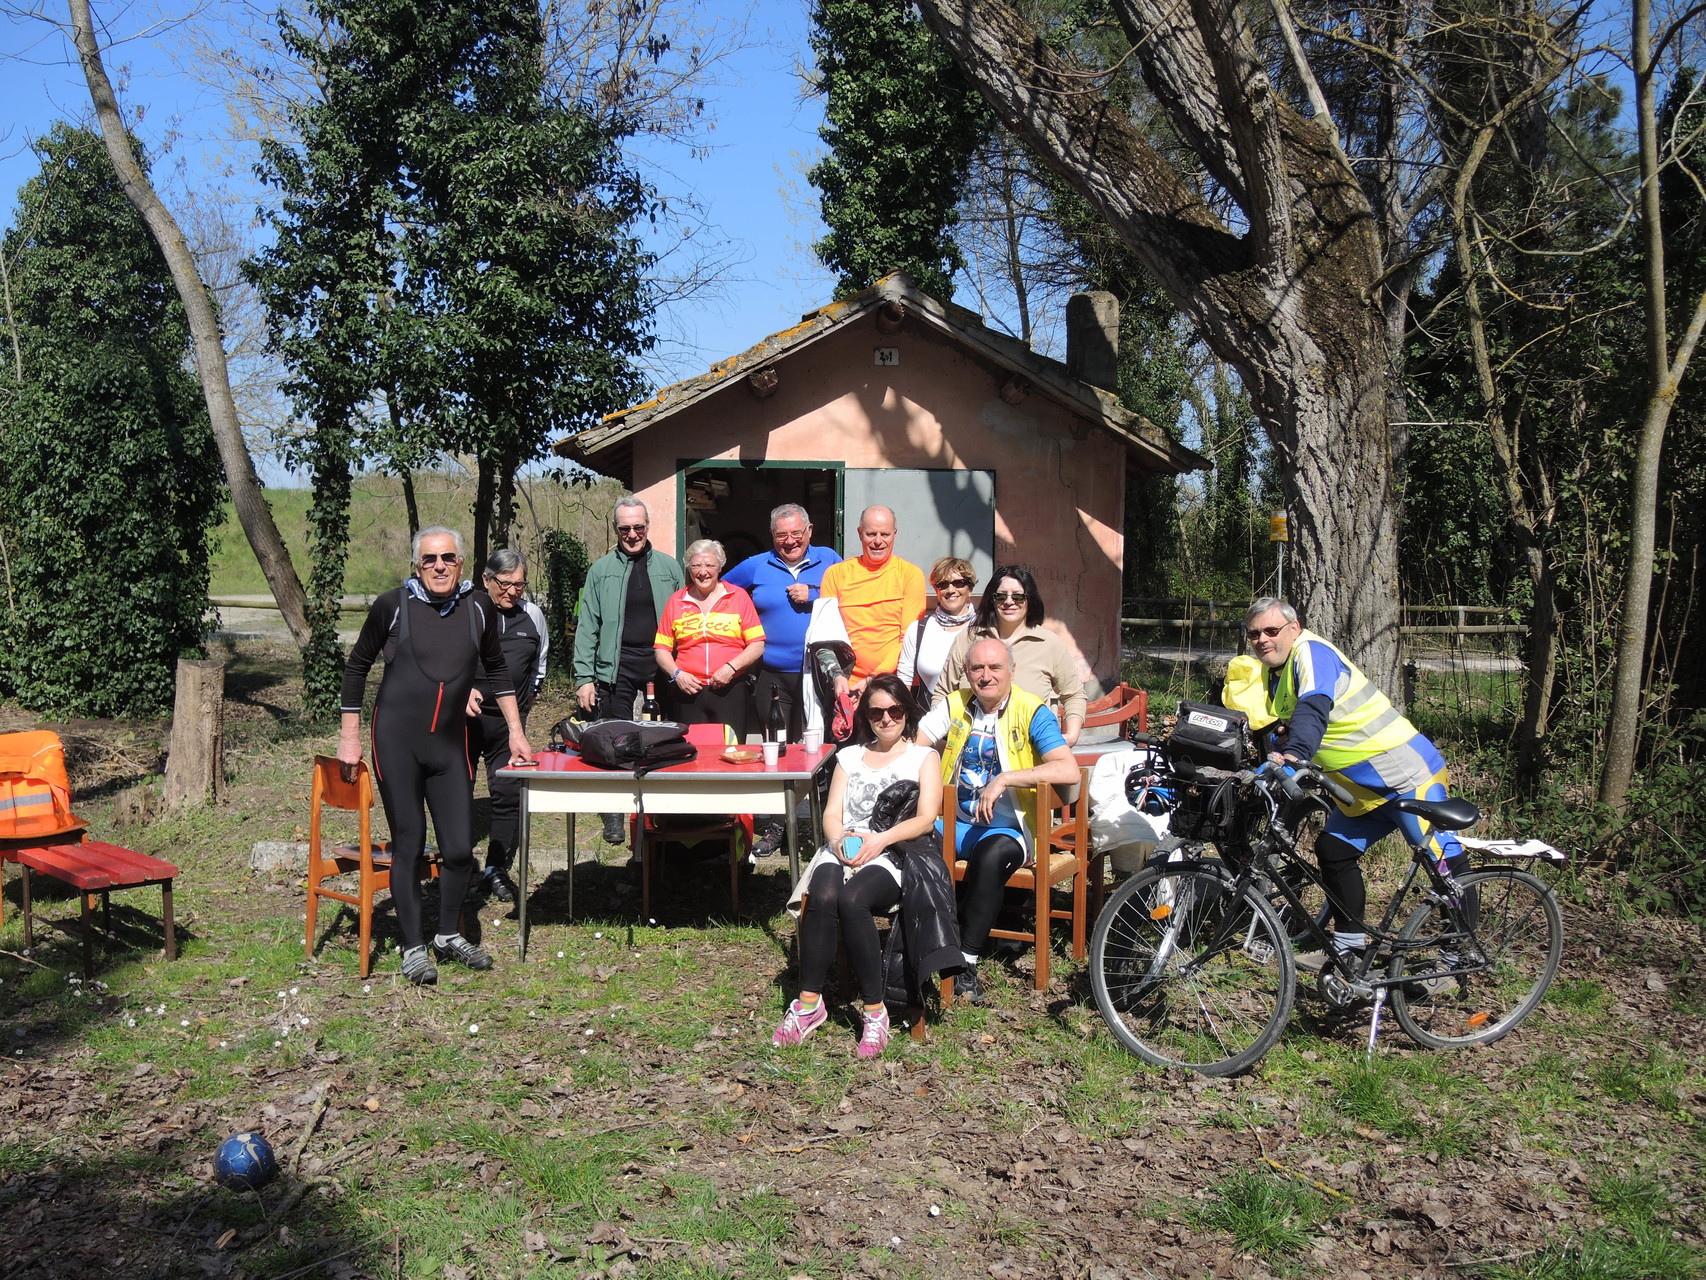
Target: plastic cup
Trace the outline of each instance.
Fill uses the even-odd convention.
[[[823,733],[821,729],[804,731],[803,738],[803,746],[807,752],[816,752],[822,749],[823,743]]]
[[[761,744],[763,762],[766,767],[774,767],[778,761],[780,744],[772,741]]]

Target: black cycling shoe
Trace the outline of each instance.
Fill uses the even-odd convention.
[[[605,842],[611,845],[619,846],[625,843],[627,822],[625,815],[619,814],[604,814],[603,819],[603,827],[602,836]]]
[[[489,868],[482,877],[480,883],[482,891],[498,902],[504,904],[513,904],[517,897],[517,888],[504,870]]]
[[[483,949],[458,934],[441,944],[435,939],[432,944],[432,951],[441,960],[454,960],[474,970],[483,971],[493,968],[493,958]]]
[[[982,1004],[987,1002],[988,998],[980,980],[977,965],[963,966],[955,977],[955,1000],[971,1004]]]

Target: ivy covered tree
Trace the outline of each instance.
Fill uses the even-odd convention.
[[[837,275],[841,296],[860,291],[888,272],[904,270],[925,293],[942,300],[952,296],[951,278],[965,261],[952,235],[972,155],[990,126],[990,115],[942,45],[931,36],[912,0],[819,0],[814,8],[811,41],[817,62],[819,90],[825,97],[825,122],[819,133],[831,152],[807,174],[821,194],[822,215],[831,232],[815,245],[820,260]]]
[[[474,457],[477,474],[473,556],[508,542],[518,469],[542,455],[550,439],[583,428],[644,392],[633,358],[652,345],[648,255],[631,229],[655,207],[651,190],[622,160],[623,115],[552,100],[544,84],[543,35],[537,7],[512,0],[466,0],[429,8],[395,0],[315,0],[309,24],[280,19],[284,44],[312,73],[319,94],[292,107],[292,142],[265,143],[260,175],[283,196],[271,219],[277,240],[250,267],[271,315],[272,341],[293,373],[286,386],[305,424],[292,453],[314,473],[312,615],[315,630],[307,677],[311,710],[333,707],[340,653],[334,635],[347,535],[350,472],[366,456],[399,473],[441,452]]]
[[[221,514],[220,466],[197,381],[187,370],[189,329],[170,276],[144,224],[120,188],[99,136],[60,123],[36,143],[43,170],[20,191],[15,224],[0,245],[9,273],[12,331],[0,384],[0,655],[0,692],[55,715],[107,716],[157,713],[170,704],[177,657],[200,652],[201,623],[208,609],[209,535]]]

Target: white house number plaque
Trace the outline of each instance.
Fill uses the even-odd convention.
[[[900,353],[898,348],[892,347],[880,347],[874,349],[874,365],[879,366],[894,367],[900,365]]]

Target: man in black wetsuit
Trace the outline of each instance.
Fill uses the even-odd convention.
[[[649,540],[649,511],[643,501],[631,494],[618,498],[612,514],[617,546],[589,567],[578,606],[572,670],[581,708],[599,719],[632,717],[636,699],[648,683],[664,683],[657,667],[654,644],[658,620],[670,595],[686,585],[682,568],[674,558],[655,548]],[[624,815],[603,814],[603,838],[610,844],[623,843]]]
[[[460,534],[437,526],[416,533],[411,555],[417,575],[378,597],[347,660],[342,692],[342,724],[337,755],[350,776],[361,761],[360,720],[367,677],[374,661],[383,656],[386,665],[372,720],[373,766],[391,835],[392,865],[391,891],[404,947],[402,970],[413,984],[433,984],[438,976],[422,932],[419,863],[425,849],[425,810],[430,810],[441,856],[440,929],[431,950],[482,971],[492,966],[491,956],[461,935],[459,921],[473,874],[470,712],[479,712],[472,695],[480,666],[494,682],[496,700],[509,730],[509,751],[514,762],[532,759],[501,647],[497,613],[489,599],[458,578],[463,555]]]
[[[500,643],[524,728],[529,712],[545,680],[549,643],[546,620],[539,606],[525,599],[527,567],[521,552],[504,547],[490,555],[483,573],[484,586],[495,606],[500,633]],[[488,676],[480,682],[481,714],[473,718],[477,750],[485,759],[491,812],[486,870],[474,890],[504,903],[513,903],[517,892],[508,874],[514,858],[522,786],[519,780],[496,777],[510,762],[509,728],[495,699],[501,683]]]

